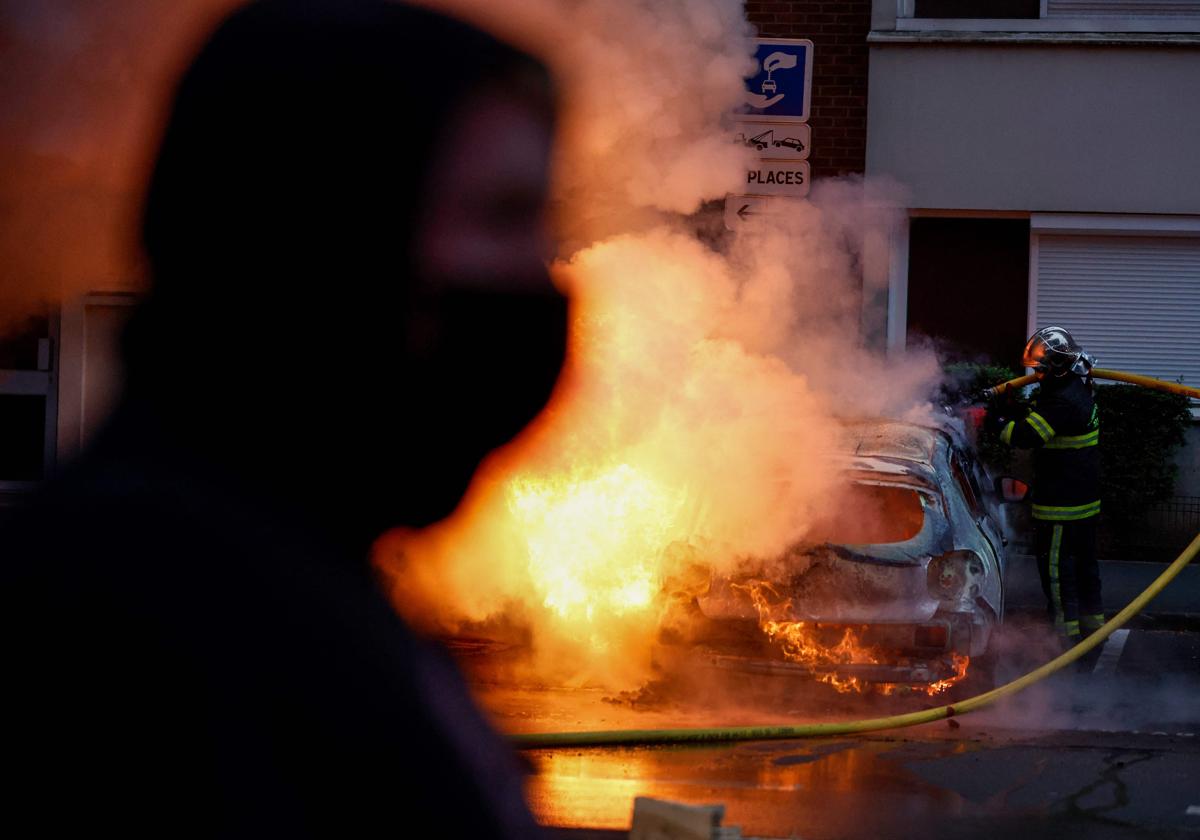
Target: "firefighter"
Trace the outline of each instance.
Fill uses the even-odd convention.
[[[1006,445],[1033,450],[1033,514],[1038,567],[1050,617],[1067,646],[1072,646],[1104,624],[1100,580],[1096,557],[1096,529],[1100,506],[1100,462],[1098,414],[1090,382],[1090,372],[1095,362],[1062,326],[1047,326],[1036,331],[1024,347],[1023,363],[1037,374],[1041,388],[1029,411],[1023,417],[1003,416],[1003,411],[994,411],[989,423]]]

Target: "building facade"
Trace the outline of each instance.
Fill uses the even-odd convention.
[[[871,34],[867,174],[899,180],[909,191],[909,233],[894,244],[887,322],[887,346],[895,351],[921,332],[959,342],[962,352],[1000,356],[1037,326],[1061,321],[1077,333],[1107,366],[1200,383],[1200,163],[1196,160],[1200,119],[1200,2],[1127,2],[1120,0],[931,3],[875,0]],[[946,316],[952,310],[971,325],[955,328]],[[925,8],[960,17],[922,17]],[[966,17],[976,12],[1009,17]]]
[[[866,174],[898,180],[908,193],[908,225],[892,241],[886,313],[886,347],[895,353],[915,341],[933,340],[947,354],[1019,364],[1019,348],[1034,328],[1055,322],[1068,327],[1107,367],[1200,385],[1200,39],[1200,2],[1177,0],[964,0],[957,2],[874,0],[868,44],[870,60]],[[1183,494],[1200,495],[1199,446],[1183,452]]]

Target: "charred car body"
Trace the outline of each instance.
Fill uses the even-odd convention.
[[[806,541],[767,563],[754,562],[728,575],[714,575],[694,604],[701,615],[696,641],[714,664],[757,670],[803,670],[869,685],[939,686],[963,678],[969,657],[977,659],[974,670],[983,672],[993,631],[1004,616],[1004,506],[954,421],[929,426],[887,420],[849,422],[835,459],[846,481],[846,493],[837,515],[819,525]],[[745,642],[757,637],[760,650],[747,654]]]

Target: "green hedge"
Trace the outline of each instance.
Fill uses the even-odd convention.
[[[1191,422],[1188,398],[1129,385],[1104,385],[1095,390],[1100,419],[1101,439],[1103,515],[1105,519],[1118,528],[1133,526],[1142,520],[1151,506],[1172,497],[1177,470],[1173,457],[1177,449],[1185,443],[1185,434]]]
[[[1022,375],[1019,371],[1002,365],[971,363],[956,363],[944,366],[946,376],[942,389],[942,398],[947,404],[960,405],[979,402],[984,391],[991,387]],[[984,429],[979,432],[976,442],[977,456],[997,474],[1008,469],[1013,461],[1013,450],[999,440],[998,433]],[[1027,405],[1027,401],[1015,395],[1002,400],[1007,403],[1015,402],[1019,405]],[[991,399],[985,403],[989,411],[995,410],[997,401]],[[1013,414],[1013,409],[1006,404],[1001,410]]]

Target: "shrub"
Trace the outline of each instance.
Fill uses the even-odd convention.
[[[951,405],[983,401],[988,412],[997,411],[1010,416],[1020,416],[1028,402],[1015,392],[998,399],[983,399],[982,394],[986,389],[1022,375],[1019,371],[1003,365],[975,363],[955,363],[944,366],[945,377],[942,388],[942,400]],[[999,440],[998,432],[982,428],[976,438],[976,451],[980,460],[996,471],[1007,470],[1013,459],[1013,450]]]
[[[1173,459],[1174,451],[1184,444],[1186,431],[1192,420],[1187,397],[1126,385],[1105,385],[1095,389],[1101,429],[1102,505],[1104,518],[1117,529],[1132,527],[1141,522],[1152,505],[1170,498],[1173,494],[1177,468]]]

